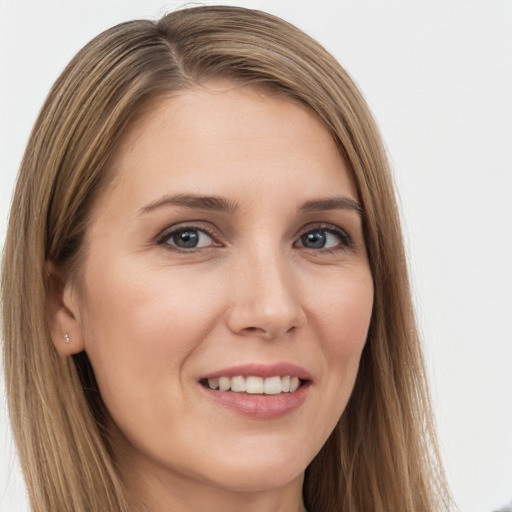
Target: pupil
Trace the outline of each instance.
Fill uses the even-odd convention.
[[[178,246],[184,248],[194,248],[197,244],[199,239],[198,232],[186,230],[175,235],[174,239],[174,243]]]
[[[326,237],[324,232],[318,231],[308,233],[303,236],[303,242],[304,246],[311,248],[323,248],[326,243]]]

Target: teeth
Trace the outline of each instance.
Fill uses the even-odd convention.
[[[276,376],[265,378],[257,376],[249,376],[245,378],[242,376],[237,376],[231,378],[227,377],[213,378],[208,379],[208,385],[211,389],[224,391],[243,392],[250,394],[266,394],[270,395],[277,394],[284,392],[293,392],[297,390],[301,382],[298,377],[283,376],[283,377]]]
[[[278,394],[282,392],[282,387],[281,378],[279,377],[269,377],[271,378],[266,378],[263,385],[264,387],[264,393],[267,394]]]
[[[246,390],[246,383],[245,378],[241,376],[236,376],[238,377],[233,377],[231,380],[231,390],[235,392],[245,392]]]
[[[220,377],[219,380],[219,389],[222,391],[226,391],[230,389],[231,385],[231,379],[228,377]]]
[[[263,379],[262,377],[250,376],[246,378],[246,392],[252,394],[262,394],[264,390],[264,386]]]
[[[293,392],[297,390],[299,386],[300,382],[298,378],[296,377],[292,377],[290,380],[290,392]]]

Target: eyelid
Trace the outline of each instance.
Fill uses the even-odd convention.
[[[208,223],[202,221],[184,221],[167,227],[160,231],[155,238],[158,245],[165,245],[169,248],[181,252],[191,252],[195,249],[185,249],[165,243],[176,233],[188,229],[201,231],[211,238],[213,242],[212,247],[218,247],[223,244],[219,242],[216,230]],[[312,222],[301,227],[294,236],[295,239],[294,246],[299,243],[302,236],[310,231],[323,230],[335,235],[339,237],[341,246],[332,248],[311,249],[303,246],[298,246],[318,252],[320,251],[327,252],[334,252],[353,248],[354,244],[352,238],[346,230],[335,224],[326,222]],[[196,249],[208,249],[210,246]]]
[[[166,245],[170,248],[178,251],[189,252],[193,252],[193,248],[188,250],[165,243],[176,233],[188,229],[202,232],[209,236],[213,240],[214,244],[211,246],[218,246],[222,245],[218,240],[214,229],[207,223],[200,221],[184,221],[167,227],[160,231],[158,235],[155,237],[157,245]],[[205,249],[208,247],[198,248],[199,249]]]
[[[340,247],[329,248],[313,249],[316,253],[317,251],[332,252],[348,249],[352,249],[354,244],[352,238],[346,230],[335,224],[322,222],[313,222],[302,227],[296,234],[297,241],[294,243],[297,243],[303,235],[311,231],[319,230],[323,230],[336,235],[340,238]],[[299,246],[308,249],[307,247]]]

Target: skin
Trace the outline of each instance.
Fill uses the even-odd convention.
[[[52,333],[55,344],[62,356],[86,350],[95,371],[101,393],[112,418],[113,447],[127,485],[149,511],[261,511],[298,512],[304,472],[337,423],[351,395],[368,329],[373,305],[373,287],[363,235],[361,213],[344,203],[302,208],[308,202],[342,197],[357,202],[357,195],[345,163],[325,126],[306,108],[292,99],[226,83],[212,83],[166,98],[134,124],[123,139],[112,162],[113,177],[93,207],[82,268],[75,280],[63,282],[52,300]],[[290,413],[277,418],[265,419],[242,415],[213,401],[198,382],[204,375],[236,364],[290,362],[306,369],[311,377],[304,402]],[[226,210],[168,202],[175,194],[221,197],[231,207]],[[194,229],[200,240],[198,248],[178,248],[179,236],[168,236],[176,227]],[[309,246],[305,233],[325,237],[325,247]],[[63,332],[70,333],[71,343],[64,343]],[[51,265],[52,276],[60,273]]]

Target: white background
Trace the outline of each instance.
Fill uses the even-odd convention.
[[[378,120],[392,160],[403,215],[416,303],[430,372],[442,450],[453,494],[461,512],[490,512],[512,499],[512,30],[512,3],[507,0],[414,0],[372,1],[350,0],[261,0],[230,3],[267,10],[296,24],[324,44],[356,78]],[[4,240],[8,211],[15,174],[32,125],[51,84],[76,51],[99,32],[120,21],[141,17],[156,17],[185,3],[157,0],[0,0],[0,242]],[[0,512],[22,512],[29,510],[9,432],[5,408],[0,406]],[[3,383],[0,392],[5,403]]]

